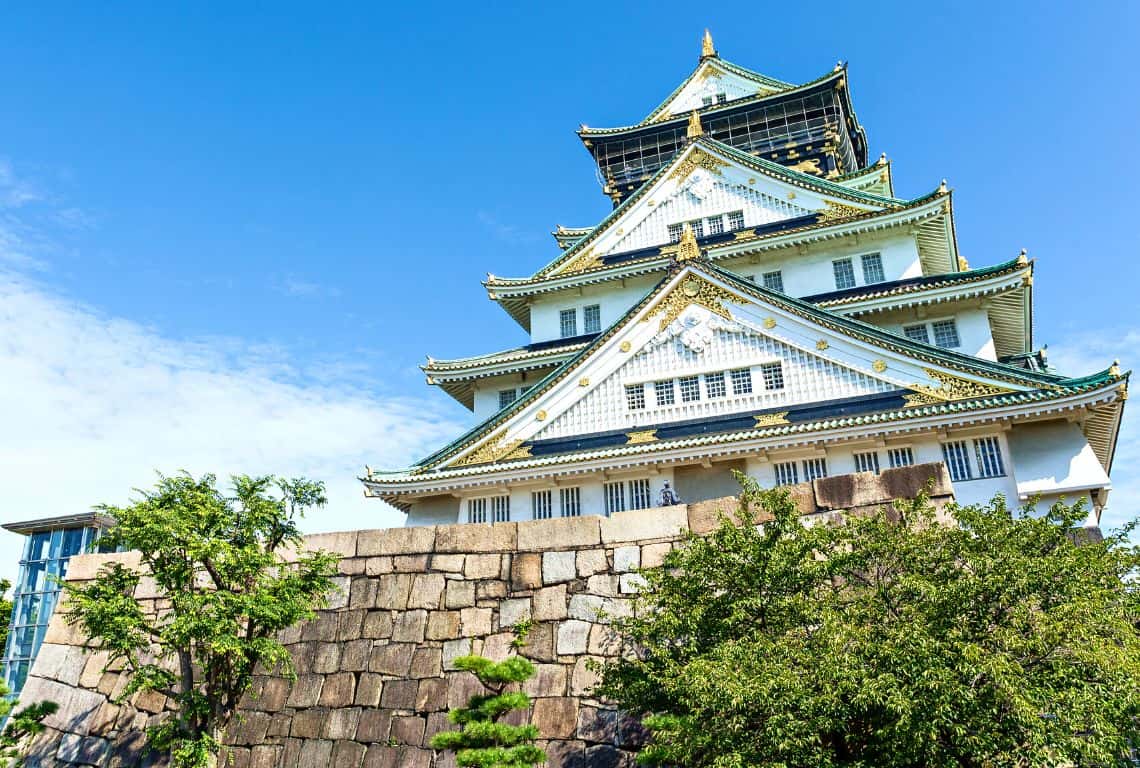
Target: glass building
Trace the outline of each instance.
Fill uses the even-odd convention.
[[[61,588],[59,583],[66,575],[70,558],[90,550],[102,533],[113,521],[94,512],[82,515],[64,516],[3,525],[4,529],[27,536],[13,598],[13,609],[2,668],[3,679],[12,697],[19,693],[43,640]]]

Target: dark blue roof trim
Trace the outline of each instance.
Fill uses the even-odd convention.
[[[559,338],[525,345],[524,349],[531,352],[588,342],[600,335],[599,333],[589,333],[571,337]]]
[[[750,232],[758,236],[766,235],[784,230],[793,229],[817,223],[820,217],[817,212],[806,215],[754,227],[726,231],[724,233],[697,238],[698,244],[703,248],[733,241],[739,233]],[[646,248],[606,255],[602,259],[602,263],[607,266],[657,255],[661,250],[662,246],[654,246]]]

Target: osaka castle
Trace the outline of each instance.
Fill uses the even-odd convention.
[[[487,276],[488,297],[530,335],[528,344],[458,359],[431,359],[424,367],[428,382],[473,411],[477,425],[409,468],[392,472],[366,471],[365,492],[407,512],[407,524],[486,523],[617,512],[736,495],[738,470],[768,487],[929,462],[944,462],[959,503],[983,502],[1002,492],[1011,506],[1085,498],[1094,526],[1108,500],[1114,452],[1129,378],[1114,363],[1097,372],[1055,371],[1033,333],[1034,262],[1025,254],[977,255],[973,267],[958,250],[952,193],[944,181],[913,200],[895,196],[893,166],[883,155],[869,162],[866,132],[855,115],[846,65],[797,86],[723,60],[706,31],[695,69],[657,106],[632,126],[578,130],[614,210],[594,226],[556,227],[548,256],[536,255],[537,272],[517,277]]]

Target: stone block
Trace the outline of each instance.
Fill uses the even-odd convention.
[[[79,677],[78,685],[82,688],[92,689],[97,687],[103,675],[103,669],[107,664],[109,660],[109,653],[105,651],[99,651],[88,654],[82,671]]]
[[[319,738],[324,728],[325,721],[328,715],[328,709],[311,708],[296,713],[293,717],[290,735],[296,738]]]
[[[527,521],[518,523],[518,543],[517,550],[523,552],[544,551],[549,549],[553,542],[556,546],[570,548],[580,548],[600,545],[601,540],[599,529],[599,517],[594,515]]]
[[[585,656],[577,658],[571,675],[570,690],[572,696],[585,696],[590,694],[592,690],[600,681],[600,674],[591,667],[596,660]]]
[[[554,648],[554,634],[555,624],[551,622],[541,622],[533,625],[527,638],[527,642],[519,654],[527,658],[538,661],[553,661],[555,657]]]
[[[620,592],[624,595],[629,595],[638,593],[645,587],[647,582],[641,574],[635,573],[625,573],[620,576],[619,585]]]
[[[416,746],[422,745],[426,723],[426,719],[417,715],[397,716],[393,718],[390,738],[401,744]]]
[[[381,699],[381,706],[388,709],[411,710],[415,709],[419,681],[402,679],[400,680],[390,680],[385,683]]]
[[[591,627],[589,635],[588,653],[600,656],[617,656],[621,649],[621,638],[611,627],[601,624],[596,624]]]
[[[444,604],[446,608],[451,609],[461,608],[474,606],[475,602],[475,583],[470,581],[448,580],[445,587]]]
[[[286,702],[286,706],[294,708],[303,708],[315,706],[319,698],[324,677],[320,675],[302,674],[292,684]]]
[[[389,610],[402,610],[407,608],[413,585],[413,574],[396,574],[381,575],[370,581],[376,585],[374,607]]]
[[[258,745],[252,747],[250,754],[249,768],[276,768],[278,759],[281,752],[281,747],[277,745]]]
[[[434,554],[431,559],[431,568],[433,571],[458,574],[462,573],[464,568],[464,555],[460,554]]]
[[[37,675],[72,686],[77,686],[88,662],[88,658],[82,647],[43,643],[40,648],[35,665]]]
[[[505,660],[513,651],[511,645],[515,638],[513,632],[501,632],[484,638],[483,646],[480,653],[484,656],[496,662]]]
[[[336,742],[333,750],[330,768],[359,768],[367,750],[366,745],[354,741],[342,740]]]
[[[576,554],[577,571],[579,578],[587,578],[592,575],[608,571],[609,566],[605,550],[599,549],[579,550]]]
[[[531,617],[531,603],[530,598],[505,599],[500,603],[499,614],[499,629],[511,629],[517,624]]]
[[[650,734],[648,730],[638,718],[619,712],[617,719],[617,745],[621,748],[636,751],[641,749],[648,742]]]
[[[409,610],[396,613],[392,636],[393,642],[420,643],[424,642],[428,612],[424,610]]]
[[[586,621],[576,620],[570,620],[559,623],[556,640],[556,650],[559,655],[573,655],[585,653],[587,649],[590,623]]]
[[[420,680],[415,701],[415,709],[419,712],[427,712],[445,710],[447,706],[447,682],[445,678],[427,678]]]
[[[415,646],[411,644],[396,643],[374,647],[369,665],[369,671],[386,675],[398,677],[406,676],[410,668]]]
[[[567,672],[565,666],[558,664],[536,664],[535,669],[535,675],[523,683],[523,691],[533,698],[566,696],[567,686]]]
[[[444,670],[455,670],[454,660],[462,656],[470,655],[472,652],[472,642],[470,638],[464,638],[446,642],[442,646],[442,665]]]
[[[617,574],[613,574],[606,573],[592,576],[588,578],[586,588],[587,592],[591,594],[612,597],[619,594],[619,578]]]
[[[665,558],[672,549],[672,544],[667,542],[652,544],[646,545],[641,548],[641,568],[651,568],[660,567],[663,563]]]
[[[498,578],[501,570],[501,554],[474,554],[466,556],[464,567],[464,576],[469,579],[485,579]]]
[[[421,573],[428,571],[429,554],[418,554],[416,555],[397,555],[393,557],[393,571],[398,572]]]
[[[356,740],[363,742],[387,742],[390,730],[391,713],[383,710],[373,709],[364,709],[361,714],[357,729]]]
[[[533,598],[533,618],[537,621],[548,621],[565,619],[567,615],[567,589],[565,583],[549,587],[535,591]]]
[[[542,738],[553,738],[564,739],[573,736],[576,726],[578,707],[578,701],[572,698],[564,697],[557,698],[539,698],[535,700],[531,719],[531,723],[537,727]]]
[[[594,768],[631,768],[632,762],[631,756],[624,754],[613,746],[605,745],[595,745],[586,747],[584,754],[584,764]]]
[[[539,742],[539,746],[547,753],[547,768],[585,768],[586,764],[584,755],[585,743],[577,740],[556,740],[547,742]]]
[[[393,557],[389,556],[377,556],[365,558],[365,568],[364,573],[368,576],[374,576],[391,573],[394,571]]]
[[[883,470],[879,477],[881,488],[880,495],[883,501],[899,499],[912,499],[925,489],[927,483],[934,481],[930,492],[932,497],[953,497],[953,489],[947,469],[942,462],[935,462]]]
[[[280,677],[269,677],[264,680],[261,686],[258,697],[255,701],[256,707],[267,712],[278,712],[284,708],[289,693],[290,683],[288,679]]]
[[[450,673],[447,678],[447,709],[453,709],[466,706],[472,696],[485,694],[486,690],[476,677],[468,672]]]
[[[311,671],[322,674],[330,674],[338,671],[340,667],[341,651],[341,646],[336,643],[318,643],[316,646],[311,667]]]
[[[688,529],[687,507],[683,504],[674,506],[619,512],[609,517],[599,518],[602,543],[607,544],[639,541],[660,538],[675,538]]]
[[[617,546],[614,551],[614,571],[619,572],[626,572],[635,570],[640,568],[641,547],[636,545]]]
[[[362,672],[358,678],[353,705],[365,707],[373,707],[378,706],[382,692],[383,686],[382,678],[380,674],[369,672]]]
[[[617,728],[618,716],[615,710],[605,709],[592,706],[581,705],[578,712],[576,734],[578,738],[588,742],[607,744],[614,744],[617,739]]]
[[[349,557],[341,558],[337,564],[339,574],[351,576],[364,574],[367,558]]]
[[[510,576],[512,591],[522,591],[535,589],[542,586],[542,556],[538,553],[516,553],[512,557]]]
[[[338,621],[337,640],[341,642],[349,641],[358,639],[362,637],[362,629],[364,617],[368,611],[362,609],[338,611]]]
[[[369,609],[375,606],[379,582],[373,578],[365,577],[354,577],[349,587],[349,598],[348,605],[354,609]]]
[[[471,553],[508,552],[515,549],[517,540],[516,523],[497,523],[493,524],[461,524],[437,526],[436,543],[435,551],[442,553]]]
[[[438,573],[421,573],[415,575],[408,603],[408,608],[421,608],[435,610],[440,608],[445,584],[445,577]]]
[[[302,744],[296,768],[328,768],[332,754],[333,742],[326,740],[307,740]]]
[[[425,637],[429,640],[447,640],[454,639],[459,636],[460,620],[460,613],[456,611],[434,611],[429,613]]]
[[[324,679],[318,704],[322,706],[335,707],[345,707],[350,705],[353,701],[355,693],[355,674],[347,672],[328,675]]]
[[[367,669],[373,645],[373,641],[369,639],[347,641],[341,648],[339,670],[358,672]],[[319,670],[314,668],[314,671],[325,671]],[[338,671],[334,669],[328,671]]]
[[[461,632],[463,636],[467,637],[491,634],[492,608],[465,608],[460,611],[461,619]]]
[[[485,605],[485,601],[496,601],[505,597],[508,591],[506,582],[496,578],[483,580],[476,582],[476,605],[483,607],[489,607]]]
[[[442,672],[442,649],[437,647],[422,647],[416,649],[408,674],[409,678],[421,678],[439,676]]]
[[[112,563],[118,563],[129,569],[140,570],[141,554],[136,551],[118,553],[96,553],[76,555],[69,560],[68,567],[67,580],[74,582],[91,580],[97,576],[100,569]]]
[[[542,563],[543,580],[544,584],[550,584],[570,581],[576,578],[577,572],[575,552],[569,551],[565,552],[544,552]]]
[[[391,637],[394,624],[391,611],[381,610],[374,610],[366,612],[361,630],[362,637],[373,639],[385,639]]]
[[[365,556],[431,553],[435,550],[436,528],[429,526],[406,527],[363,531],[358,531],[357,556]]]
[[[883,503],[888,500],[883,498],[883,487],[877,475],[871,471],[820,478],[812,482],[816,506],[822,510],[837,510]]]
[[[356,557],[357,543],[357,531],[345,531],[311,534],[304,536],[303,548],[309,550],[321,550],[335,554],[341,557]]]
[[[330,711],[325,723],[323,736],[330,739],[339,740],[354,739],[361,714],[360,708],[341,707]]]

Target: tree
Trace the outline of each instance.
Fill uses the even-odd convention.
[[[12,715],[17,703],[5,697],[8,692],[7,686],[0,681],[0,719],[9,718],[0,735],[0,758],[5,766],[16,766],[23,765],[22,750],[28,738],[36,736],[46,728],[41,721],[58,710],[58,704],[51,701],[43,701],[30,705]]]
[[[530,661],[516,654],[499,663],[480,656],[470,655],[457,658],[454,663],[457,669],[473,672],[488,693],[472,696],[466,707],[450,710],[448,717],[452,723],[462,726],[461,730],[441,732],[432,737],[431,745],[434,750],[456,750],[456,764],[482,768],[531,768],[546,761],[545,753],[533,745],[539,734],[537,728],[531,724],[517,726],[502,722],[502,718],[513,711],[526,711],[531,703],[528,695],[520,690],[507,690],[511,685],[523,682],[535,674],[535,668]],[[514,628],[516,637],[511,646],[516,650],[523,646],[530,627],[529,622],[522,622]]]
[[[199,768],[216,764],[221,740],[243,694],[250,688],[255,667],[296,677],[288,651],[276,640],[277,632],[314,616],[314,609],[326,604],[337,558],[325,552],[302,552],[297,519],[306,510],[326,504],[323,484],[302,479],[233,476],[231,497],[218,490],[213,474],[195,478],[185,473],[172,477],[160,476],[157,486],[126,507],[99,507],[118,522],[102,542],[141,553],[141,572],[116,562],[105,565],[91,582],[66,585],[68,622],[79,627],[111,656],[107,669],[122,663],[129,680],[122,697],[146,690],[167,695],[178,708],[147,732],[150,747],[170,754],[173,768]],[[143,577],[151,578],[164,606],[158,613],[134,598]]]
[[[8,595],[8,591],[11,587],[11,581],[7,579],[0,579],[0,650],[6,650],[11,618],[13,610],[13,603]]]
[[[649,570],[633,617],[616,622],[631,652],[605,666],[599,692],[644,719],[652,738],[638,759],[647,764],[726,768],[774,766],[907,766],[1125,765],[1128,751],[1140,741],[1140,606],[1136,577],[1140,558],[1126,538],[1131,528],[1100,541],[1080,533],[1087,511],[1080,505],[1055,505],[1045,514],[1011,513],[1001,496],[981,506],[949,506],[940,520],[925,497],[867,516],[844,516],[838,524],[803,525],[785,490],[759,490],[746,479],[739,512],[706,538],[691,536],[658,569]]]

